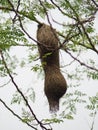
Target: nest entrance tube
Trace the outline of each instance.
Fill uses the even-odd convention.
[[[49,111],[52,113],[57,112],[59,109],[59,101],[49,100],[48,98],[49,106]]]

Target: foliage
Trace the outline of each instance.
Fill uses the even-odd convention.
[[[26,97],[27,100],[31,100],[33,102],[35,101],[35,93],[34,91],[33,88],[28,88],[24,94],[24,95]],[[11,102],[11,104],[20,104],[22,101],[24,101],[22,96],[21,96],[18,91],[15,92],[15,94],[13,94],[13,97]],[[24,103],[26,103],[24,102]]]
[[[27,111],[22,107],[22,119],[20,118],[23,122],[28,123],[33,126],[31,121],[36,121],[37,126],[38,124],[42,129],[49,130],[46,126],[55,123],[59,123],[64,122],[65,119],[74,119],[74,115],[77,114],[77,105],[81,103],[87,104],[86,108],[91,112],[91,116],[95,116],[98,110],[98,92],[95,96],[89,97],[89,105],[86,100],[87,96],[87,92],[86,94],[79,89],[80,84],[85,78],[85,76],[89,80],[94,80],[92,81],[98,80],[98,63],[97,59],[92,57],[92,55],[98,56],[98,34],[95,33],[94,22],[96,15],[98,11],[98,0],[94,1],[94,0],[51,0],[11,0],[0,0],[0,56],[1,54],[0,61],[0,77],[3,78],[9,76],[12,82],[17,90],[12,99],[11,104],[16,104],[21,105],[22,101],[27,106],[29,110]],[[24,94],[22,89],[18,87],[14,80],[13,75],[15,76],[16,74],[15,70],[20,66],[22,70],[25,67],[29,67],[33,74],[37,73],[41,78],[43,72],[42,67],[39,62],[39,55],[37,49],[36,43],[37,43],[35,36],[31,36],[29,33],[26,25],[31,24],[31,23],[35,25],[47,21],[50,26],[58,25],[61,28],[56,28],[58,34],[59,40],[59,45],[60,45],[58,49],[62,49],[66,55],[62,64],[61,69],[64,73],[67,78],[68,82],[68,88],[69,90],[62,100],[62,110],[59,115],[60,116],[55,115],[49,119],[42,119],[42,122],[38,119],[29,104],[29,101],[36,103],[35,93],[33,88],[28,88]],[[19,61],[17,54],[14,56],[10,55],[12,49],[17,47],[26,48],[26,58],[24,55],[23,60]],[[54,13],[56,11],[58,15],[62,15],[62,22],[59,22]],[[68,60],[68,63],[66,63],[66,56],[70,57],[71,60]],[[49,52],[46,56],[51,55]],[[36,124],[33,128],[36,129]],[[5,103],[2,102],[5,106],[6,107]]]
[[[97,115],[98,107],[98,92],[95,96],[89,97],[89,103],[86,107],[90,112],[91,110],[90,116],[92,116],[93,117],[96,113]]]
[[[0,43],[0,48],[4,50],[6,50],[10,48],[12,46],[16,46],[21,42],[25,43],[23,44],[27,43],[27,41],[25,37],[24,38],[24,34],[18,27],[12,26],[12,23],[9,19],[8,21],[4,22],[6,23],[0,24],[0,40],[1,38]]]
[[[22,108],[22,120],[24,123],[28,122],[32,122],[34,119],[35,118],[31,116],[30,112],[29,112]]]

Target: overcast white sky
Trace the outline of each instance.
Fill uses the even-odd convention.
[[[18,85],[23,88],[26,89],[27,85],[29,87],[33,87],[36,92],[37,92],[36,103],[37,104],[32,104],[34,111],[39,118],[42,118],[50,116],[48,110],[47,100],[46,99],[43,92],[43,81],[39,78],[38,78],[36,74],[32,74],[32,72],[26,68],[22,70],[17,69],[17,70],[19,74],[15,79]],[[75,119],[71,121],[72,120],[65,120],[65,123],[61,123],[60,125],[53,126],[55,127],[54,130],[65,130],[66,127],[66,130],[90,130],[91,120],[88,115],[87,111],[85,110],[80,106],[78,112],[78,113],[75,117]],[[0,130],[14,130],[18,129],[19,130],[31,130],[31,128],[24,124],[16,118],[0,103]],[[11,83],[5,87],[4,88],[0,88],[0,98],[4,99],[9,105],[10,100],[12,97],[13,92],[15,92],[15,90]],[[94,81],[89,82],[85,80],[82,87],[83,87],[83,91],[87,92],[90,95],[94,95],[97,91],[98,93],[98,81]],[[13,51],[12,52],[12,53],[17,55],[18,57],[22,58],[22,55],[25,55],[25,51],[20,49],[22,49],[23,48],[18,48]],[[98,128],[98,114],[97,114],[94,127],[94,130],[97,130]],[[95,24],[96,30],[98,33],[98,14],[97,13]],[[11,107],[15,110],[15,111],[20,113],[20,109],[18,107],[14,106]],[[58,14],[56,12],[56,20],[62,21],[62,16],[58,18]],[[34,25],[33,26],[32,24],[32,30],[36,30],[36,24]],[[32,35],[35,35],[36,31],[31,31],[30,34],[35,33]],[[54,25],[55,28],[60,28],[56,26],[58,25]],[[31,25],[28,25],[28,29],[29,27],[30,29]],[[6,79],[5,80],[6,82]]]

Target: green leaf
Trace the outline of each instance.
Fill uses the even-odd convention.
[[[69,113],[70,114],[66,114],[64,118],[71,120],[73,120],[74,119],[72,115]]]
[[[23,107],[22,109],[22,121],[25,123],[29,123],[35,120],[33,116],[32,116],[30,112],[26,111]]]

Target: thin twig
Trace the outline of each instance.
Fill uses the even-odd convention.
[[[8,67],[6,63],[3,55],[2,50],[0,50],[1,57],[4,65],[11,80],[13,84],[16,88],[17,90],[23,98],[31,113],[34,118],[40,126],[42,129],[47,130],[47,129],[38,119],[32,109],[29,103],[28,102],[28,101],[22,92],[19,88],[15,81],[14,80],[13,76],[12,76]]]
[[[97,8],[98,6],[97,2],[94,1],[96,0],[91,0],[96,6]]]
[[[9,11],[16,12],[21,15],[29,19],[29,20],[33,20],[35,22],[39,24],[41,24],[41,22],[37,20],[36,16],[35,18],[30,17],[26,14],[25,14],[22,12],[18,10],[16,11],[17,10],[9,7],[4,6],[0,6],[0,10],[5,10]]]
[[[93,120],[91,128],[91,130],[93,130],[95,121],[95,116],[96,118],[97,111],[94,112]]]
[[[98,69],[90,66],[86,64],[83,62],[82,62],[71,54],[68,50],[65,50],[71,57],[81,65],[86,67],[90,69],[98,72]]]
[[[80,24],[84,32],[84,33],[86,36],[88,40],[94,51],[98,54],[98,51],[93,44],[92,41],[89,36],[87,32],[86,31],[85,26],[84,28],[83,22],[82,24],[77,13],[68,0],[65,1],[69,4],[70,9],[71,8],[75,15],[79,24]]]
[[[56,6],[57,8],[60,12],[66,16],[75,20],[77,19],[73,17],[64,12],[53,0],[49,0],[51,1],[54,6],[55,4],[55,8]]]
[[[23,122],[23,119],[17,114],[9,107],[7,105],[1,98],[0,101],[12,114],[16,117]],[[38,129],[28,123],[26,122],[25,121],[26,124],[35,130],[36,130]]]
[[[61,66],[61,68],[69,66],[77,60],[73,59],[71,62],[63,66]],[[80,51],[79,53],[76,58],[78,58],[80,54]]]
[[[37,43],[39,41],[37,41],[30,36],[24,28],[21,21],[21,18],[18,13],[16,9],[15,11],[14,5],[10,2],[12,1],[8,0],[8,1],[12,8],[15,13],[19,19],[20,25],[21,28],[30,39]]]
[[[5,86],[9,84],[11,81],[10,79],[9,81],[8,81],[4,84],[0,86],[0,88]]]
[[[56,39],[58,39],[59,44],[61,45],[61,43],[59,39],[55,33],[54,34],[54,29],[53,28],[50,20],[49,17],[46,7],[44,6],[42,1],[40,0],[39,1],[40,5],[42,6],[45,12],[48,22],[50,26],[50,28],[52,32]]]
[[[17,9],[16,7],[16,12],[18,12],[20,4],[20,0],[18,0]],[[16,14],[13,19],[13,23],[14,23],[17,17],[17,14]]]

